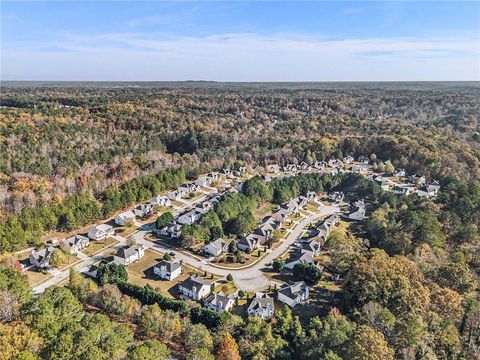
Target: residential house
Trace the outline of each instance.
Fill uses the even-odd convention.
[[[46,268],[50,267],[50,263],[49,262],[54,249],[53,247],[48,247],[36,251],[32,251],[29,256],[29,260],[32,265],[38,268]]]
[[[200,190],[200,186],[195,184],[196,183],[184,183],[177,189],[187,194],[189,194],[196,191]]]
[[[213,180],[214,179],[208,176],[202,176],[195,180],[194,184],[200,187],[204,187],[209,186],[212,184]]]
[[[406,176],[406,172],[405,169],[395,169],[393,173],[393,176],[398,177],[404,177]]]
[[[216,240],[212,241],[203,247],[203,251],[208,254],[214,256],[218,256],[222,254],[223,253],[228,251],[228,243],[227,243],[221,238],[217,238]]]
[[[123,265],[128,265],[141,259],[144,255],[144,249],[142,245],[134,245],[127,248],[122,249],[118,250],[116,254],[113,255],[113,258],[116,263]]]
[[[259,317],[265,320],[274,317],[274,299],[265,294],[257,294],[250,302],[248,306],[247,311],[248,315],[251,316]]]
[[[329,194],[327,198],[331,201],[335,202],[336,203],[342,202],[344,199],[344,193],[342,192],[334,192],[330,194]]]
[[[175,223],[170,223],[163,227],[164,228],[158,229],[156,231],[157,235],[170,238],[172,239],[179,238],[181,234],[182,226],[182,225]]]
[[[278,291],[277,297],[279,301],[283,302],[289,306],[292,307],[305,301],[309,296],[309,291],[308,287],[305,282],[301,281],[302,282],[295,282],[290,284],[286,284],[282,285]]]
[[[169,191],[171,192],[167,193],[167,198],[170,200],[179,200],[183,198],[183,197],[187,195],[187,194],[184,190],[176,189],[178,190]]]
[[[195,210],[201,214],[205,214],[210,211],[213,207],[213,203],[211,201],[207,200],[203,202],[196,205]]]
[[[99,224],[101,225],[96,225],[91,228],[88,233],[88,237],[93,240],[102,240],[110,236],[113,236],[115,232],[114,228],[112,226],[105,224]]]
[[[154,206],[150,203],[143,203],[145,204],[141,204],[134,209],[133,212],[137,217],[141,218],[145,218],[153,214],[154,212]]]
[[[364,174],[368,172],[369,166],[365,164],[361,164],[359,165],[353,165],[351,169],[352,172],[360,174]]]
[[[232,308],[235,303],[234,297],[230,295],[228,296],[224,295],[221,291],[217,293],[212,293],[205,298],[203,302],[204,306],[216,312],[228,311]]]
[[[135,220],[135,213],[129,210],[115,216],[115,223],[120,226],[125,226],[130,223],[133,223]]]
[[[159,276],[162,279],[170,281],[175,279],[176,278],[181,275],[182,270],[181,269],[181,264],[177,262],[174,262],[165,260],[161,260],[154,268],[153,270],[155,275]]]
[[[363,221],[365,218],[365,214],[366,210],[365,207],[358,207],[356,210],[348,215],[348,219],[353,220],[359,221]]]
[[[60,249],[64,252],[70,254],[76,254],[81,250],[89,246],[89,238],[78,234],[71,237],[67,238],[60,242]]]
[[[437,196],[440,186],[438,182],[435,181],[431,183],[432,184],[422,186],[422,187],[417,190],[417,195],[421,197],[432,198],[436,196]]]
[[[421,186],[426,184],[426,178],[423,176],[418,176],[415,174],[412,175],[408,177],[408,179],[409,182],[416,185]]]
[[[277,222],[281,224],[287,221],[291,221],[290,220],[288,217],[288,212],[286,209],[280,208],[282,209],[277,210],[274,212],[273,212],[271,217]]]
[[[315,169],[320,170],[324,170],[327,165],[327,163],[323,161],[316,161],[314,164]]]
[[[202,215],[201,213],[196,210],[192,210],[179,216],[177,220],[179,224],[186,225],[192,225],[198,221],[199,221]]]
[[[222,169],[222,173],[228,178],[230,178],[230,179],[234,177],[233,171],[230,169]]]
[[[406,196],[410,195],[413,192],[414,188],[410,186],[403,186],[397,185],[393,187],[393,193],[397,195]]]
[[[306,197],[308,202],[315,202],[319,201],[319,197],[318,196],[315,192],[311,191],[309,191],[308,193],[307,191]]]
[[[154,207],[155,205],[163,207],[167,207],[171,205],[171,203],[170,199],[166,196],[161,196],[157,195],[157,196],[151,198],[150,202]]]
[[[311,168],[312,167],[305,162],[301,162],[297,167],[298,170],[303,171],[309,171]]]
[[[315,264],[313,253],[309,251],[301,251],[297,253],[292,255],[285,263],[285,267],[289,269],[293,269],[296,264],[300,263],[311,264]]]
[[[213,172],[210,172],[207,176],[211,177],[213,180],[213,181],[217,181],[220,180],[220,173],[215,171],[211,171]]]
[[[357,160],[358,160],[358,162],[365,164],[369,164],[369,160],[368,156],[364,155],[360,155]]]
[[[305,252],[309,252],[315,257],[319,255],[321,250],[322,245],[321,245],[320,241],[311,238],[307,241],[302,243],[301,246],[301,251]]]
[[[286,164],[288,165],[284,166],[284,172],[288,172],[292,173],[296,172],[297,168],[298,167],[294,164]]]
[[[350,164],[354,162],[354,158],[351,156],[349,155],[343,158],[343,163],[346,164]]]
[[[242,251],[249,253],[253,251],[258,248],[261,244],[261,241],[264,241],[264,237],[263,239],[262,236],[255,234],[249,234],[237,242],[237,248]]]
[[[179,284],[179,292],[188,298],[195,300],[200,300],[208,296],[211,292],[211,283],[201,277],[197,276],[190,276],[189,278]]]
[[[243,166],[241,167],[239,167],[238,170],[237,170],[240,175],[246,174],[247,172],[247,168]]]
[[[269,173],[279,173],[280,171],[280,166],[277,164],[270,164],[269,166],[268,164],[266,168]]]

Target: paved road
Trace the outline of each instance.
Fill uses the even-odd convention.
[[[88,256],[83,253],[79,253],[78,256],[82,261],[72,266],[81,272],[85,272],[95,263],[101,260],[106,252],[110,252],[113,249],[119,249],[123,247],[127,244],[127,239],[121,236],[115,235],[114,237],[118,242],[113,246],[108,248],[93,256]],[[57,285],[61,283],[69,277],[70,268],[62,270],[54,269],[50,269],[49,272],[53,277],[38,285],[33,287],[33,294],[37,295],[44,292],[46,288],[53,285]],[[173,208],[172,213],[175,217],[184,212],[188,209],[193,207],[200,202],[206,200],[208,193],[207,193],[192,201],[188,199],[182,199],[183,205]],[[154,225],[152,224],[148,224],[141,226],[142,229],[151,231]],[[216,189],[210,189],[210,193]],[[146,233],[143,230],[138,233]]]
[[[294,229],[292,229],[278,247],[273,250],[263,258],[253,265],[244,269],[222,269],[211,265],[207,262],[171,248],[165,245],[147,240],[144,236],[151,232],[154,227],[154,223],[142,225],[140,229],[131,235],[135,241],[145,247],[164,252],[174,252],[178,261],[182,260],[184,263],[196,268],[221,276],[232,275],[238,288],[244,290],[262,291],[271,283],[262,271],[266,265],[284,253],[292,243],[296,241],[306,226],[317,219],[341,211],[337,206],[328,206],[322,205],[315,213],[311,213],[308,217],[299,222]],[[90,257],[84,254],[79,254],[80,262],[74,266],[78,271],[83,272],[87,271],[90,266],[102,259],[104,254],[112,248],[118,249],[126,245],[127,241],[124,237],[116,235],[115,239],[120,241],[112,247],[104,250],[95,256]],[[33,294],[41,294],[47,287],[59,284],[69,277],[69,268],[61,271],[55,269],[52,273],[53,277],[41,284],[33,288]],[[175,217],[186,210],[205,200],[208,194],[205,194],[193,201],[186,199],[182,199],[183,205],[175,208],[172,212]]]
[[[198,259],[161,243],[149,241],[145,237],[149,232],[149,226],[133,235],[136,242],[143,245],[144,247],[164,252],[175,252],[175,259],[184,263],[216,275],[225,276],[231,274],[238,288],[244,290],[263,291],[270,283],[269,279],[264,275],[263,271],[269,263],[287,251],[288,247],[298,239],[304,229],[312,222],[322,217],[327,216],[340,211],[339,207],[322,205],[318,210],[299,222],[296,226],[281,243],[279,246],[269,253],[263,258],[253,265],[244,269],[224,269],[213,266],[204,261]]]

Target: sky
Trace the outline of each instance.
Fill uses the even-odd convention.
[[[215,81],[480,81],[480,1],[399,1],[392,2],[329,1],[259,1],[255,2],[227,1],[204,2],[194,1],[160,2],[122,1],[99,2],[55,1],[0,1],[1,34],[1,80],[156,81],[210,80]]]

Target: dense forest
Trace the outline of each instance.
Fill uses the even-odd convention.
[[[346,85],[338,88],[278,88],[255,86],[178,88],[130,87],[2,87],[0,98],[0,205],[5,215],[35,205],[48,203],[53,199],[65,197],[79,191],[100,192],[141,175],[154,174],[169,167],[186,165],[187,169],[216,167],[238,160],[250,165],[321,160],[345,154],[377,154],[380,158],[392,160],[395,165],[408,168],[413,172],[439,177],[453,174],[478,180],[480,176],[480,136],[478,118],[480,111],[480,90],[475,87],[452,84],[448,86],[384,87],[371,85],[362,87]]]
[[[335,229],[326,240],[322,253],[325,270],[341,275],[342,287],[334,293],[317,285],[317,276],[310,280],[311,290],[328,293],[330,301],[312,306],[321,307],[320,315],[295,314],[289,309],[278,311],[272,321],[215,313],[179,300],[170,300],[152,288],[131,284],[123,267],[104,267],[97,283],[72,270],[66,286],[51,287],[40,296],[32,297],[28,282],[9,255],[0,256],[0,359],[166,359],[170,357],[192,360],[277,359],[356,359],[361,360],[480,359],[480,233],[480,88],[451,83],[442,85],[402,86],[365,85],[276,87],[262,85],[186,87],[20,87],[2,88],[0,119],[0,172],[1,194],[0,249],[6,253],[40,241],[44,233],[52,230],[67,231],[86,225],[178,184],[206,170],[223,167],[322,160],[346,155],[375,154],[380,159],[390,159],[395,166],[441,181],[441,191],[436,199],[396,196],[358,174],[307,174],[264,182],[257,176],[246,182],[241,193],[225,196],[210,214],[184,233],[185,246],[226,234],[243,234],[256,225],[251,211],[264,200],[277,205],[308,191],[342,190],[351,199],[365,199],[369,217],[353,231]]]

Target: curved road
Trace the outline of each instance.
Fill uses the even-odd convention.
[[[266,265],[283,254],[288,248],[292,244],[297,240],[306,226],[318,219],[336,213],[340,212],[339,207],[322,205],[317,211],[299,222],[295,227],[280,244],[279,246],[270,252],[263,258],[251,266],[243,269],[225,269],[216,267],[196,258],[175,250],[175,248],[145,239],[145,235],[149,233],[151,229],[140,230],[132,236],[138,244],[142,244],[146,248],[155,249],[164,252],[174,252],[176,260],[181,260],[185,263],[194,267],[217,275],[224,276],[231,274],[238,288],[242,290],[258,291],[262,291],[270,284],[270,280],[266,277],[262,271]]]

